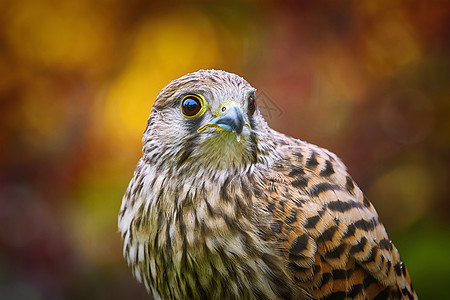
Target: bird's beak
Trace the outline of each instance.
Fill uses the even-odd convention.
[[[211,122],[201,127],[196,131],[201,132],[206,131],[206,128],[210,127],[214,127],[219,130],[222,130],[234,132],[239,135],[242,133],[244,125],[250,127],[250,126],[244,119],[241,109],[237,106],[232,106],[222,115],[211,120]]]

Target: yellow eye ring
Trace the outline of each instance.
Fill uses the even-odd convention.
[[[184,96],[181,102],[180,109],[183,116],[190,119],[193,118],[197,117],[201,115],[205,112],[207,106],[205,101],[204,100],[203,96],[202,96],[198,94],[189,94],[185,96]]]

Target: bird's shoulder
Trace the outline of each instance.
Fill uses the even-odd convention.
[[[265,178],[261,202],[269,217],[268,228],[269,234],[284,257],[296,283],[310,291],[314,297],[335,296],[356,296],[372,298],[378,295],[399,298],[404,293],[414,295],[407,273],[396,249],[388,237],[375,209],[349,175],[345,166],[336,155],[327,150],[300,140],[294,139],[274,131],[271,134],[276,146],[277,158]]]

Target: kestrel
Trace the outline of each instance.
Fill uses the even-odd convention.
[[[264,120],[255,103],[255,89],[241,77],[224,71],[212,70],[200,70],[173,81],[160,92],[153,106],[143,138],[143,153],[122,202],[119,218],[119,228],[124,244],[124,255],[135,276],[156,299],[417,299],[409,277],[397,250],[389,239],[373,205],[366,198],[347,172],[346,167],[336,155],[324,149],[301,140],[289,137],[270,128]]]

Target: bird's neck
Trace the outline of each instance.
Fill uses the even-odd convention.
[[[261,155],[256,163],[236,164],[230,168],[220,169],[190,164],[192,160],[183,164],[169,163],[159,164],[151,160],[151,156],[144,156],[139,163],[134,178],[127,191],[127,208],[123,208],[119,226],[126,244],[133,245],[125,249],[126,258],[134,267],[135,276],[142,279],[147,287],[154,287],[163,297],[168,288],[168,283],[175,278],[184,282],[181,286],[193,284],[189,280],[204,280],[200,284],[206,290],[207,286],[229,284],[229,278],[235,276],[242,267],[255,276],[254,283],[270,300],[276,298],[271,287],[274,283],[267,281],[268,265],[282,265],[271,253],[270,245],[264,235],[269,226],[263,222],[267,219],[261,202],[263,192],[261,187],[274,159],[272,151],[267,144],[259,144],[262,149],[257,149]],[[171,293],[185,295],[174,283]],[[238,285],[245,285],[247,277],[242,274],[242,278],[237,278]],[[239,297],[238,291],[234,296],[221,294],[222,298]],[[279,279],[286,275],[279,270]],[[252,262],[252,265],[242,266],[245,262]],[[230,290],[226,289],[227,293],[237,292]],[[200,294],[192,298],[201,298]]]
[[[142,171],[146,174],[143,178],[143,188],[136,197],[144,200],[138,209],[143,212],[140,222],[130,220],[130,230],[137,245],[143,245],[151,265],[166,268],[164,273],[150,273],[149,278],[144,279],[151,286],[157,286],[163,282],[170,282],[160,276],[187,278],[191,276],[199,276],[205,280],[214,280],[212,274],[196,274],[200,272],[209,272],[213,266],[226,281],[235,267],[226,262],[246,261],[249,252],[256,259],[268,251],[261,232],[261,220],[254,219],[261,214],[254,202],[260,192],[256,172],[253,166],[243,172],[229,174],[225,172],[208,173],[200,171],[193,174],[173,174],[168,170],[158,171],[154,166],[143,164]],[[134,260],[138,255],[132,253],[126,258],[130,261]],[[136,266],[135,273],[140,274],[140,269]],[[253,270],[258,274],[262,270]]]
[[[155,170],[153,174],[148,176],[149,185],[153,191],[146,200],[148,207],[149,216],[158,230],[161,245],[168,243],[182,244],[187,242],[187,246],[197,247],[200,239],[209,238],[204,234],[199,234],[211,231],[225,233],[234,230],[237,224],[248,222],[250,211],[253,206],[254,196],[259,188],[250,182],[255,182],[255,168],[251,165],[233,172],[226,170],[214,171],[208,168],[191,168],[190,171],[180,169],[175,173],[170,169],[160,172]],[[162,237],[159,232],[168,230],[168,235]]]

